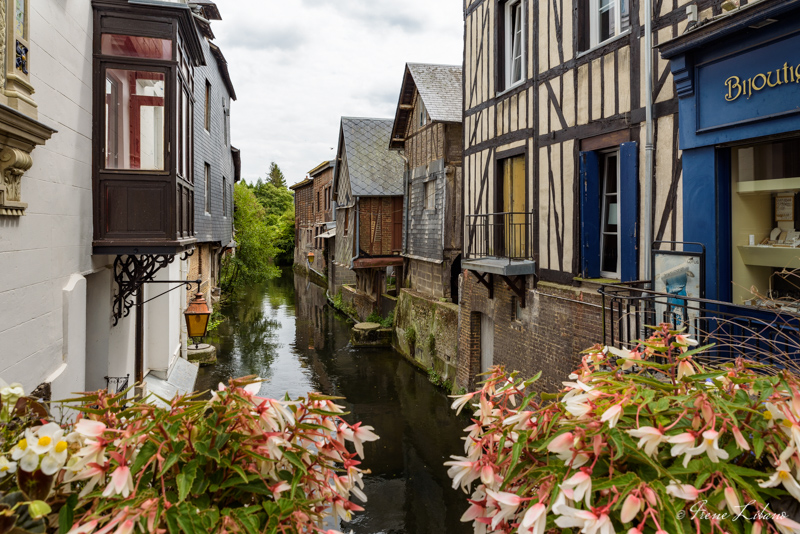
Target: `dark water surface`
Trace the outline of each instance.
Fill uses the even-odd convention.
[[[365,477],[366,511],[354,516],[354,520],[341,526],[342,531],[358,534],[454,534],[471,532],[470,528],[459,520],[468,505],[465,494],[452,489],[443,464],[451,454],[463,454],[462,430],[468,423],[449,409],[448,397],[428,381],[426,376],[390,349],[356,349],[349,346],[350,325],[326,304],[325,291],[301,276],[287,272],[280,278],[253,288],[247,295],[227,307],[228,322],[220,328],[218,362],[215,366],[200,369],[197,389],[212,389],[229,378],[254,374],[270,380],[262,386],[260,394],[276,398],[305,396],[310,390],[347,398],[343,403],[352,414],[347,419],[373,426],[381,440],[364,444],[366,459],[363,466],[373,473]]]

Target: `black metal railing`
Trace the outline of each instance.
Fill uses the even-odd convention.
[[[603,304],[603,336],[605,344],[616,346],[630,346],[649,336],[647,327],[667,323],[676,329],[685,328],[686,334],[696,339],[703,345],[715,344],[705,355],[709,360],[726,361],[742,356],[750,360],[782,367],[800,365],[800,315],[783,309],[769,309],[655,292],[644,288],[648,282],[634,282],[627,284],[604,285],[600,288]]]
[[[534,260],[533,242],[534,220],[534,212],[502,212],[500,213],[465,215],[465,236],[464,259],[477,259],[489,257],[504,258],[516,260]]]
[[[129,380],[130,375],[123,377],[110,377],[106,376],[105,378],[107,382],[107,392],[111,395],[115,395],[123,391],[128,388]]]

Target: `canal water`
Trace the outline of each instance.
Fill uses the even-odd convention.
[[[373,426],[381,440],[364,444],[366,458],[363,467],[373,472],[365,477],[366,511],[355,515],[353,521],[342,526],[343,533],[351,530],[356,534],[454,534],[472,532],[467,523],[461,523],[459,519],[468,506],[465,494],[452,488],[443,463],[452,454],[463,454],[462,429],[469,424],[466,419],[457,417],[450,409],[446,394],[432,385],[425,375],[391,349],[357,349],[349,346],[350,324],[326,304],[325,290],[288,270],[279,278],[254,288],[246,295],[227,306],[227,322],[220,327],[216,343],[219,348],[217,365],[200,369],[198,390],[213,389],[231,377],[258,375],[268,380],[259,394],[276,398],[305,396],[310,390],[345,397],[342,403],[351,414],[347,419]]]

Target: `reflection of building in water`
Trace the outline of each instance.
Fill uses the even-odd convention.
[[[307,349],[311,351],[318,350],[324,350],[326,346],[326,336],[329,329],[325,317],[324,308],[327,303],[325,293],[325,289],[312,283],[309,279],[303,276],[294,276],[295,292],[295,305],[297,317],[296,340],[296,347],[300,350]]]

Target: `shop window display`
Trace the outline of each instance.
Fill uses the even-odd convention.
[[[772,308],[780,308],[800,312],[800,138],[738,147],[732,148],[732,254],[733,302]]]

